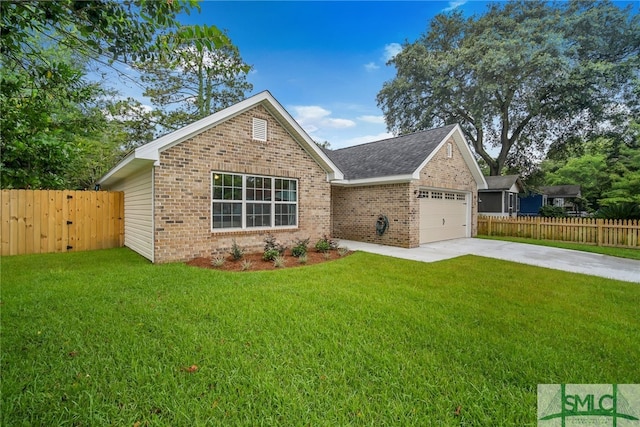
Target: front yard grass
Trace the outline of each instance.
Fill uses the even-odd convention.
[[[182,264],[152,265],[126,248],[82,253],[2,257],[1,327],[2,425],[160,425],[183,426],[210,425],[452,425],[536,425],[536,388],[540,383],[634,383],[640,378],[640,285],[470,256],[427,264],[358,252],[344,259],[314,266],[268,272],[233,273],[194,268]]]
[[[640,260],[640,249],[611,247],[590,245],[567,242],[515,237],[477,235],[477,237],[480,238],[492,240],[498,240],[530,244],[553,247],[582,251],[605,255],[631,259]]]

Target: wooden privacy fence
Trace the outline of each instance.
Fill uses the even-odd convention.
[[[1,255],[78,251],[109,248],[123,246],[124,238],[124,199],[123,192],[50,190],[1,190],[1,222]]]
[[[636,220],[611,220],[584,218],[554,218],[532,217],[519,217],[515,218],[501,217],[480,216],[478,220],[478,235],[503,236],[563,241],[604,246],[640,248],[640,223]]]

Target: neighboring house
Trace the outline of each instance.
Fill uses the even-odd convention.
[[[540,208],[547,204],[547,199],[546,195],[541,194],[537,193],[532,193],[528,195],[520,197],[520,216],[538,216],[540,213]]]
[[[559,185],[557,186],[551,186],[541,187],[539,191],[531,194],[529,196],[521,198],[521,215],[530,215],[534,216],[539,215],[540,207],[548,205],[562,207],[569,213],[574,212],[578,212],[581,208],[575,203],[576,199],[581,199],[581,185]]]
[[[558,185],[556,186],[549,186],[540,188],[547,199],[547,204],[559,207],[563,207],[568,211],[573,211],[578,209],[577,205],[574,203],[576,198],[581,198],[581,185]]]
[[[520,209],[519,194],[524,191],[524,186],[518,175],[508,175],[506,176],[489,176],[485,178],[488,188],[484,190],[479,190],[479,205],[478,209],[480,214],[491,216],[501,216],[516,217]]]
[[[296,239],[312,238],[312,243],[323,235],[413,248],[423,242],[476,235],[477,188],[485,188],[486,184],[459,127],[455,125],[341,150],[322,150],[269,92],[265,91],[134,150],[98,182],[103,189],[125,191],[125,245],[154,262],[185,261],[196,257],[227,253],[234,241],[246,250],[261,250],[268,232],[289,246]],[[385,217],[388,225],[381,236],[376,225],[381,214]]]

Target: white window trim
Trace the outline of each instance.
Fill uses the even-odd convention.
[[[299,229],[299,180],[294,178],[281,177],[252,174],[245,174],[232,172],[212,171],[210,174],[210,218],[209,225],[212,233],[220,233],[244,231],[278,230]],[[242,196],[241,227],[213,228],[213,205],[215,201],[222,202],[228,202],[220,200],[214,200],[213,195],[214,188],[213,184],[215,174],[241,175],[242,179]],[[275,181],[278,179],[287,180],[296,182],[296,201],[276,201],[274,196],[272,201],[247,201],[246,197],[247,187],[247,177],[267,178],[271,179],[271,192],[275,196]],[[271,204],[270,221],[273,226],[247,227],[246,221],[247,205],[253,203],[267,203]],[[284,204],[296,206],[295,217],[295,225],[275,226],[275,206]],[[227,201],[233,203],[238,201]]]

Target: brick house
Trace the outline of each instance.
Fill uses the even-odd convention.
[[[349,149],[329,151],[320,148],[269,92],[265,91],[134,150],[97,182],[103,189],[123,191],[125,195],[125,245],[154,262],[186,261],[193,258],[228,252],[234,240],[246,250],[261,250],[268,232],[287,244],[299,238],[311,238],[312,242],[325,235],[409,247],[423,243],[421,224],[430,224],[425,213],[432,207],[424,200],[432,200],[435,207],[456,211],[449,204],[454,203],[465,212],[454,213],[465,220],[463,237],[475,235],[477,208],[477,187],[485,183],[458,125],[414,134],[411,140],[427,135],[429,143],[408,145],[400,157],[422,158],[417,168],[409,176],[399,169],[383,169],[378,177],[363,176],[350,165],[359,155],[349,155]],[[389,226],[380,237],[376,231],[376,221],[380,214],[386,215]],[[438,230],[432,229],[428,233],[445,238],[452,238]],[[363,146],[389,145],[389,140]],[[381,158],[372,167],[385,166]],[[393,138],[403,142],[407,137]],[[421,151],[410,153],[411,147]]]
[[[332,203],[333,235],[339,238],[411,248],[425,243],[456,238],[476,236],[477,232],[477,188],[486,188],[486,183],[458,124],[443,127],[333,151],[325,151],[343,173],[344,178],[332,180]],[[388,226],[383,234],[374,226],[381,217]]]

